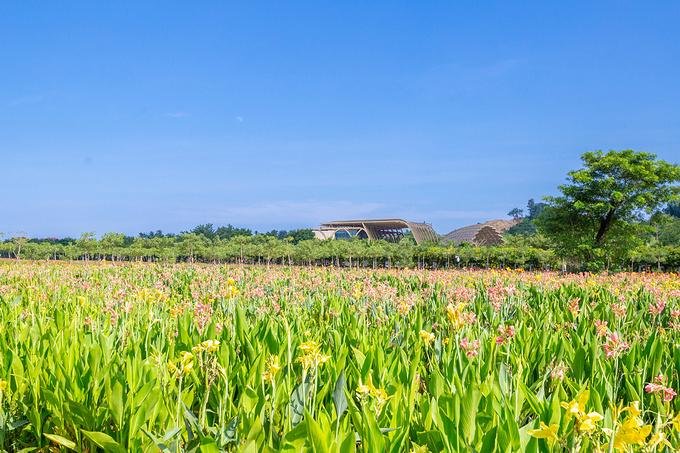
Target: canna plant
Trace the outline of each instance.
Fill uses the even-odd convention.
[[[254,266],[12,262],[0,262],[0,451],[283,452],[413,452],[674,451],[680,447],[680,404],[675,394],[680,377],[680,282],[675,274],[568,275],[508,271],[307,268]]]

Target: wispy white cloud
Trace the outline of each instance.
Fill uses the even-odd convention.
[[[212,209],[196,210],[179,210],[174,214],[186,222],[198,224],[206,222],[212,222],[216,224],[266,225],[278,225],[278,228],[294,225],[306,225],[311,228],[324,221],[342,220],[371,217],[384,208],[384,204],[373,202],[362,202],[338,201],[328,202],[316,200],[309,201],[277,201]]]
[[[472,220],[481,219],[490,220],[507,217],[506,213],[501,211],[490,211],[472,210],[468,211],[462,210],[440,210],[438,211],[424,212],[420,214],[423,217],[434,220]]]
[[[441,234],[445,234],[458,228],[497,219],[507,219],[507,211],[491,210],[419,210],[416,209],[412,210],[400,210],[396,212],[396,217],[415,222],[424,222],[432,224],[436,231]]]
[[[33,95],[29,95],[10,101],[9,106],[18,106],[28,104],[32,104],[42,102],[47,96],[43,94],[35,94]]]
[[[181,112],[177,112],[175,113],[167,113],[164,115],[168,117],[179,118],[189,116],[185,113]]]
[[[238,122],[243,122],[243,118],[241,116],[237,116],[236,119]]]
[[[466,67],[459,64],[444,65],[436,68],[422,76],[419,85],[426,94],[432,96],[448,96],[484,90],[499,83],[506,76],[521,67],[521,61],[517,59],[505,59],[486,65],[474,67]]]

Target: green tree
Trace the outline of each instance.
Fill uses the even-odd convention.
[[[677,218],[680,218],[680,205],[678,204],[670,204],[669,202],[669,204],[663,212],[667,214],[673,216]]]
[[[678,200],[679,187],[675,185],[680,179],[680,169],[679,165],[655,160],[657,155],[629,150],[616,151],[612,150],[606,153],[600,151],[584,153],[581,158],[585,168],[567,173],[568,184],[559,187],[562,196],[544,198],[549,203],[538,222],[539,230],[556,244],[556,251],[563,256],[573,256],[588,261],[603,261],[606,256],[613,253],[622,254],[615,248],[635,246],[635,242],[628,239],[634,238],[645,215],[652,213],[668,203]]]
[[[235,237],[241,236],[252,237],[252,232],[250,229],[238,228],[233,227],[231,224],[228,224],[227,227],[222,226],[217,229],[215,233],[218,236],[222,239],[231,239]]]
[[[537,229],[534,222],[542,213],[547,205],[546,203],[535,203],[534,198],[528,200],[527,207],[528,215],[519,223],[510,228],[507,232],[507,235],[520,235],[526,237],[531,237],[536,235]],[[514,210],[508,213],[510,216]]]
[[[182,232],[183,236],[186,233],[192,233],[198,236],[203,235],[206,239],[212,240],[217,234],[214,228],[212,223],[208,223],[206,224],[202,224],[197,226],[192,230],[188,232]]]
[[[196,233],[181,233],[181,240],[178,244],[179,248],[179,253],[183,256],[187,257],[187,263],[193,263],[195,255],[200,254],[204,247],[205,241],[205,237],[201,235],[197,235]]]
[[[76,245],[80,250],[85,257],[85,261],[87,262],[96,250],[97,246],[97,241],[95,236],[95,232],[85,232],[81,234],[80,239],[76,240]]]
[[[11,239],[11,241],[15,246],[13,250],[15,256],[17,260],[20,260],[21,251],[23,246],[30,240],[25,236],[26,232],[17,232]]]
[[[125,235],[120,233],[111,232],[109,233],[105,233],[100,240],[100,244],[104,254],[104,260],[107,254],[111,256],[111,260],[115,262],[115,253],[116,249],[122,246],[124,242]]]
[[[523,210],[516,207],[509,211],[507,215],[513,218],[514,219],[518,219],[523,218],[524,215]]]

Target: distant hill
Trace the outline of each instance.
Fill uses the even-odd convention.
[[[519,224],[525,219],[516,219],[506,220],[498,219],[492,220],[482,223],[476,224],[479,226],[490,226],[497,230],[500,233],[504,233],[514,226]],[[455,231],[459,230],[455,230],[444,236],[448,236]]]

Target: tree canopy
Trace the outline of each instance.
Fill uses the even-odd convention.
[[[528,215],[519,223],[508,230],[506,234],[511,236],[520,235],[526,237],[534,237],[537,233],[537,229],[535,225],[535,220],[540,217],[547,203],[535,203],[534,199],[532,198],[528,200],[527,207],[527,211]],[[515,208],[508,213],[508,215],[514,218],[518,218],[513,216],[513,211],[518,211],[523,214],[523,210]]]
[[[635,235],[645,217],[670,203],[677,202],[680,189],[676,184],[680,179],[680,169],[678,165],[656,160],[656,154],[627,150],[602,152],[598,151],[582,154],[583,169],[568,172],[567,185],[558,186],[563,196],[543,198],[549,203],[538,223],[540,231],[556,243],[559,254],[576,256],[586,260],[601,259],[604,254],[625,253],[637,244]]]

